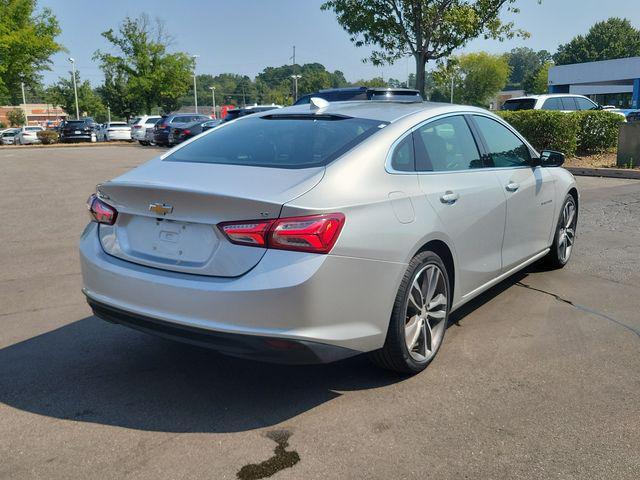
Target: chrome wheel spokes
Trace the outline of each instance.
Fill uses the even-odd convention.
[[[559,227],[558,240],[558,256],[563,263],[567,262],[570,256],[575,239],[575,230],[576,210],[574,202],[567,202],[564,207]]]
[[[422,361],[429,360],[435,353],[443,338],[448,305],[446,280],[440,268],[436,265],[431,264],[422,268],[415,274],[407,300],[405,308],[405,339],[408,351],[415,360]]]

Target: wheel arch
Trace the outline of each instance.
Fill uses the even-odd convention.
[[[453,252],[447,243],[439,239],[431,239],[423,245],[415,252],[414,256],[425,251],[431,251],[437,254],[442,260],[446,267],[449,280],[449,288],[452,293],[449,297],[451,306],[454,302],[455,291],[456,267]]]

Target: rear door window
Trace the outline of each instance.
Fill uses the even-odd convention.
[[[575,99],[574,97],[563,97],[561,98],[562,106],[563,106],[562,110],[569,111],[573,111],[578,110]]]
[[[452,171],[473,169],[482,167],[481,159],[478,148],[468,125],[464,117],[460,115],[456,115],[433,121],[418,128],[415,132],[416,163],[418,171]]]
[[[528,99],[511,99],[506,101],[502,106],[501,110],[511,111],[526,110],[534,109],[536,102],[536,100],[532,98]]]
[[[546,100],[543,105],[541,109],[546,110],[563,110],[563,106],[561,101],[559,97],[554,97]]]
[[[228,123],[191,143],[184,146],[164,159],[168,161],[225,164],[279,168],[306,168],[326,165],[384,127],[387,123],[375,120],[327,115],[274,115],[259,117],[249,117],[233,123]]]
[[[586,98],[579,97],[575,97],[575,100],[578,106],[579,111],[580,110],[594,110],[598,107],[595,103],[591,101]]]

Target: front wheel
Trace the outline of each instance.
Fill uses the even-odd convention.
[[[447,325],[450,306],[450,287],[447,270],[441,258],[433,252],[425,251],[415,256],[410,262],[397,294],[389,325],[386,339],[383,348],[371,353],[371,359],[381,367],[401,373],[414,374],[424,370],[436,355],[442,343]]]
[[[568,262],[570,258],[575,240],[578,210],[576,202],[573,196],[569,194],[565,199],[555,233],[554,240],[549,253],[546,258],[548,264],[553,268],[563,268]]]

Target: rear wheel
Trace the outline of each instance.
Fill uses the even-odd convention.
[[[578,211],[576,202],[573,196],[569,194],[565,200],[556,229],[554,240],[549,253],[546,258],[548,265],[554,268],[563,268],[569,261],[574,246]]]
[[[379,350],[371,353],[371,359],[381,367],[403,373],[413,374],[422,371],[433,359],[441,346],[447,326],[450,302],[449,281],[446,267],[438,255],[427,250],[415,256],[411,261],[401,283],[394,305],[384,346]]]

